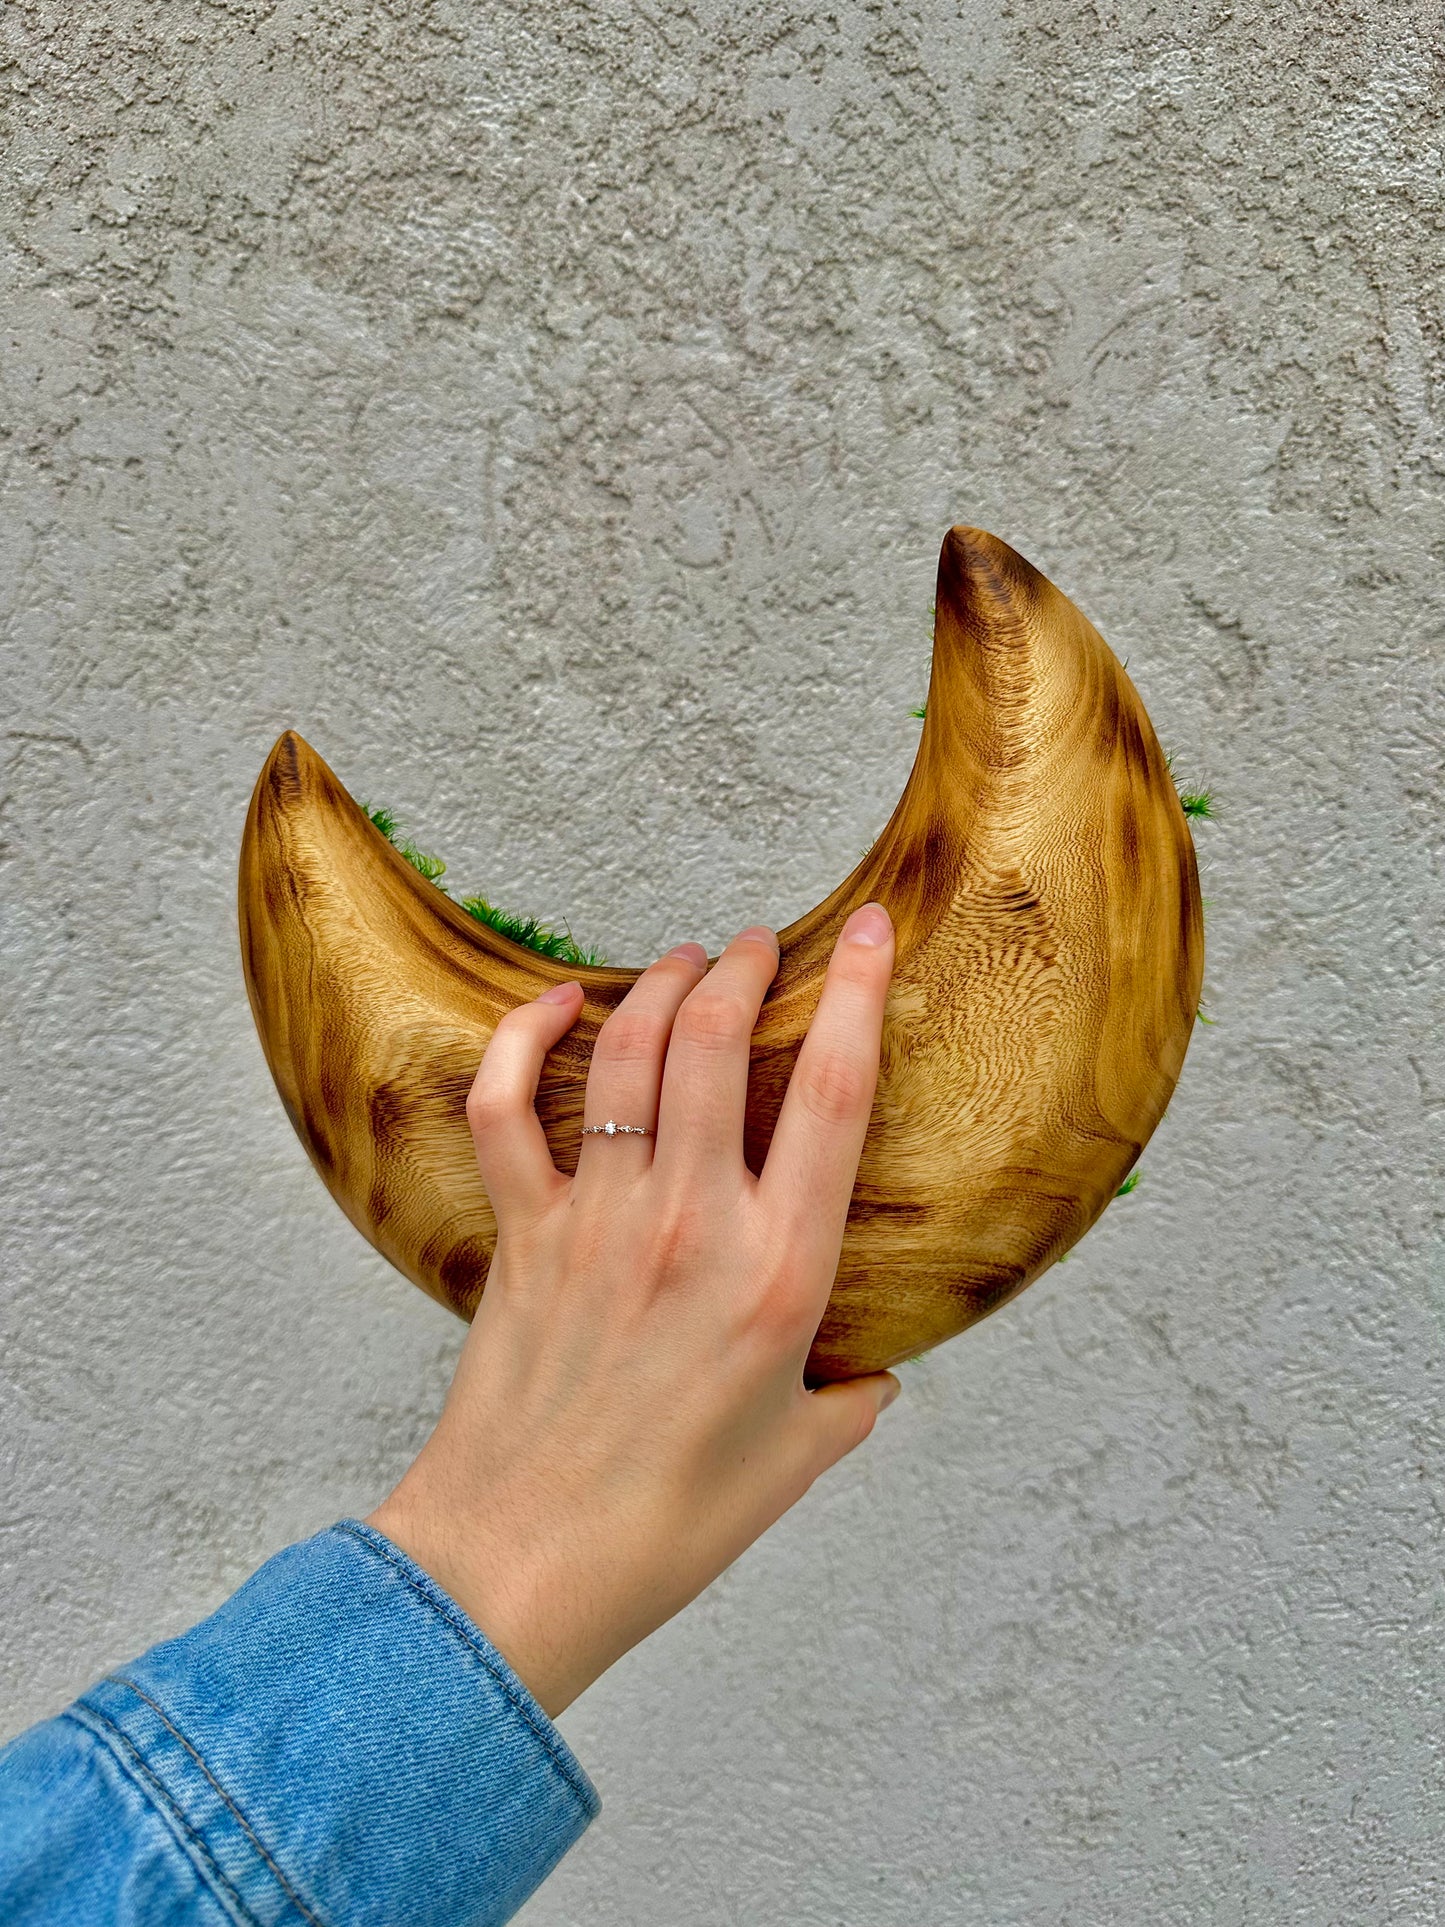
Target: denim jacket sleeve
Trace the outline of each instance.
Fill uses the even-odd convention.
[[[271,1558],[209,1618],[100,1681],[59,1716],[22,1734],[0,1752],[0,1916],[8,1927],[194,1927],[492,1927],[509,1919],[585,1829],[600,1805],[591,1782],[530,1692],[478,1628],[395,1544],[358,1521],[347,1520]]]

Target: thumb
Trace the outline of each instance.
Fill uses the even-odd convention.
[[[818,1453],[819,1472],[838,1462],[870,1435],[879,1413],[894,1401],[902,1389],[900,1381],[888,1371],[826,1385],[809,1394],[814,1408],[814,1443]]]

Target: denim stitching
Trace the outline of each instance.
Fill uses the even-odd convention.
[[[341,1521],[332,1530],[349,1535],[392,1566],[405,1582],[483,1664],[538,1740],[543,1744],[551,1764],[583,1808],[590,1811],[591,1803],[570,1767],[558,1751],[556,1734],[539,1726],[532,1710],[519,1695],[513,1682],[499,1670],[493,1656],[474,1639],[467,1625],[461,1620],[458,1608],[428,1579],[425,1587],[401,1563],[389,1543],[362,1522]]]
[[[188,1738],[172,1723],[162,1708],[140,1688],[122,1674],[107,1675],[108,1682],[123,1686],[132,1692],[152,1710],[160,1721],[193,1759],[203,1775],[235,1819],[298,1912],[314,1927],[324,1927],[322,1920],[298,1895],[278,1864],[264,1846],[244,1814],[210,1770],[201,1754]]]
[[[164,1805],[209,1868],[215,1885],[230,1897],[236,1909],[252,1927],[263,1926],[216,1861],[203,1837],[197,1831],[128,1737],[109,1716],[83,1699],[81,1703],[87,1716],[109,1729],[111,1737],[93,1733],[86,1722],[68,1711],[58,1717],[72,1720],[112,1753],[117,1765],[144,1799]],[[116,1751],[116,1741],[132,1756],[130,1763]]]

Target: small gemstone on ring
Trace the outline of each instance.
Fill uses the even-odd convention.
[[[610,1135],[614,1135],[617,1128],[615,1122],[610,1118],[604,1126],[605,1134]]]

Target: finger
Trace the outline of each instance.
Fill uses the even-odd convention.
[[[619,1124],[635,1124],[656,1131],[660,1087],[669,1038],[677,1010],[707,969],[707,954],[699,943],[687,943],[677,946],[644,970],[600,1029],[589,1067],[584,1104],[584,1125],[604,1125],[609,1119]],[[578,1167],[579,1182],[590,1182],[590,1173],[602,1170],[611,1178],[620,1169],[646,1168],[652,1160],[655,1137],[584,1135]],[[619,1167],[619,1154],[627,1160]]]
[[[760,1195],[779,1217],[821,1255],[839,1246],[877,1085],[883,1013],[896,949],[891,921],[881,905],[869,903],[850,915],[835,944],[817,1009],[798,1054],[760,1178]]]
[[[809,1394],[810,1440],[816,1476],[846,1456],[869,1436],[880,1413],[897,1398],[902,1388],[899,1380],[888,1371],[823,1386]]]
[[[654,1167],[660,1178],[684,1187],[728,1171],[743,1172],[743,1129],[751,1039],[761,1003],[778,967],[777,935],[766,926],[755,925],[736,936],[678,1010],[663,1069]]]
[[[481,1174],[500,1227],[509,1213],[531,1214],[545,1206],[568,1181],[553,1162],[546,1136],[533,1105],[546,1054],[574,1024],[584,1003],[581,984],[571,980],[504,1014],[489,1040],[467,1100],[466,1111]]]

